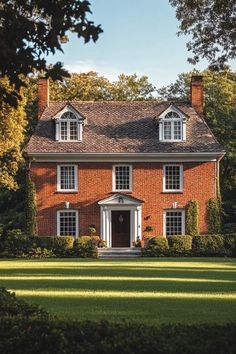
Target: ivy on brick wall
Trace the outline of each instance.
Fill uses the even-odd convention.
[[[25,225],[26,230],[25,230],[27,235],[36,235],[37,233],[36,214],[36,193],[35,186],[31,179],[29,177],[28,181],[27,186],[26,192],[27,190],[26,201],[25,216],[26,220]]]
[[[221,232],[222,223],[221,206],[221,202],[219,198],[212,198],[208,200],[207,205],[207,216],[208,228],[208,232],[211,234],[217,234]]]
[[[186,233],[187,235],[196,236],[198,233],[199,235],[198,218],[198,205],[197,201],[193,200],[191,201],[190,201],[187,207],[186,214]]]

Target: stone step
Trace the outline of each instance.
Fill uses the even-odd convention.
[[[98,248],[98,257],[101,258],[136,258],[141,256],[141,250],[138,248]]]

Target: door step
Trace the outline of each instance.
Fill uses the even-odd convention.
[[[141,249],[139,248],[98,248],[98,257],[101,258],[105,259],[106,258],[136,258],[141,257]]]

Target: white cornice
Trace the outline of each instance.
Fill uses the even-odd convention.
[[[223,157],[225,153],[223,152],[211,152],[189,153],[73,153],[69,152],[67,153],[27,153],[27,157],[34,161],[41,162],[103,162],[162,162],[166,162],[199,161],[199,162],[206,161],[215,161],[218,159]]]

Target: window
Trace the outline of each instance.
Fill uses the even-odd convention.
[[[60,236],[71,236],[78,237],[78,213],[77,211],[69,210],[62,210],[57,212],[57,235]]]
[[[186,126],[185,119],[179,115],[179,114],[174,111],[169,111],[168,113],[162,116],[161,117],[159,125],[159,133],[160,141],[182,141],[187,139],[185,137],[186,133]]]
[[[66,111],[68,112],[64,112],[60,118],[59,123],[59,140],[62,141],[75,141],[82,140],[78,137],[80,136],[78,129],[78,120],[76,115],[70,111]],[[79,124],[79,129],[82,129],[81,126],[83,124]]]
[[[130,165],[116,165],[114,166],[113,167],[113,191],[131,191],[132,189],[132,170]]]
[[[181,165],[166,165],[164,166],[163,175],[163,189],[165,192],[169,192],[182,191],[183,189],[183,166]]]
[[[73,191],[77,191],[78,189],[77,170],[77,166],[75,165],[60,165],[59,167],[58,165],[57,176],[57,190],[60,191],[68,192]]]
[[[185,214],[183,210],[172,210],[168,211],[165,211],[164,216],[164,234],[165,236],[178,235],[184,235],[185,233]]]

